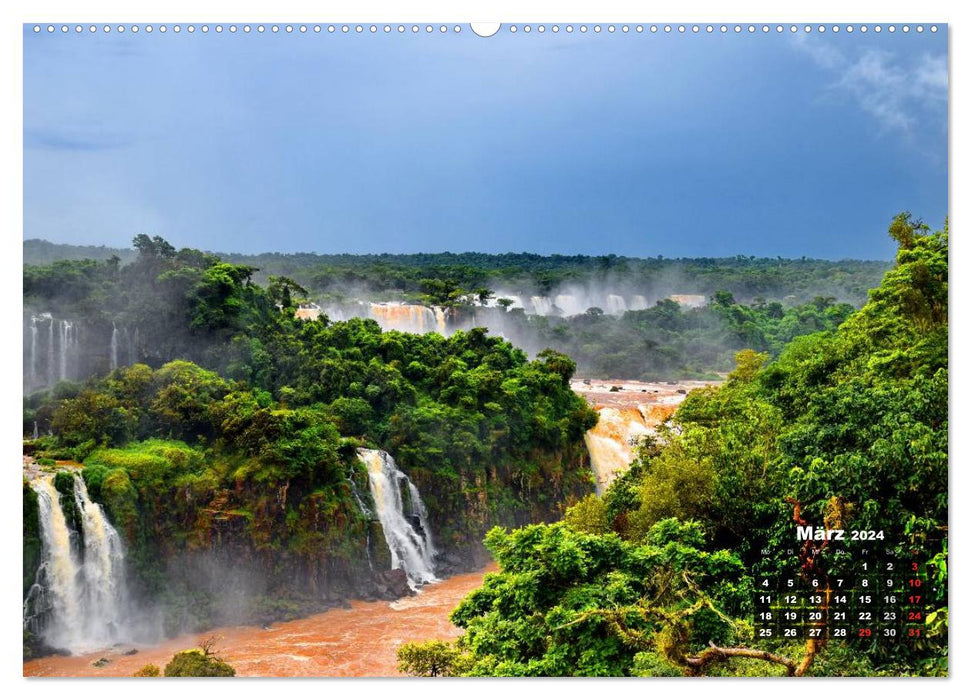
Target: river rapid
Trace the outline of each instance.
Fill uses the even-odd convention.
[[[449,614],[467,594],[482,584],[485,574],[499,569],[494,564],[482,570],[425,585],[417,595],[393,601],[352,601],[349,608],[330,610],[310,617],[272,624],[268,629],[257,627],[227,627],[171,639],[157,646],[137,649],[137,653],[126,655],[130,648],[120,647],[86,655],[46,657],[23,663],[23,676],[96,677],[129,677],[148,663],[163,669],[177,651],[198,646],[204,639],[216,638],[214,648],[220,657],[235,668],[237,676],[268,677],[385,677],[402,675],[397,671],[396,648],[406,642],[457,638],[462,631],[449,622]],[[108,664],[94,666],[101,659],[108,659]]]

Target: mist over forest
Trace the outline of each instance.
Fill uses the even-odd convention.
[[[745,257],[721,258],[645,259],[614,256],[543,256],[524,253],[490,254],[332,255],[303,254],[215,255],[186,248],[174,257],[191,266],[208,259],[244,267],[249,282],[293,289],[292,302],[314,307],[333,322],[355,317],[374,318],[387,330],[449,332],[483,326],[534,356],[547,347],[573,356],[581,376],[653,380],[712,378],[731,369],[733,354],[744,347],[775,354],[794,336],[833,328],[861,303],[891,263],[880,261],[839,261]],[[137,325],[143,338],[154,326],[167,324],[151,311],[151,302],[141,311],[133,306],[125,283],[112,277],[138,260],[138,250],[54,244],[34,239],[25,242],[25,305],[35,313],[56,313],[65,318],[82,314],[95,324],[122,326],[129,336]],[[175,356],[164,348],[183,332],[175,327],[158,335],[161,346],[150,351],[160,357]],[[192,357],[201,357],[187,337],[178,345]],[[98,287],[104,304],[91,306],[92,287]],[[165,294],[170,285],[152,292]]]

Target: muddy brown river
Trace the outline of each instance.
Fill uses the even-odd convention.
[[[218,655],[235,668],[237,676],[278,677],[397,676],[396,648],[405,642],[457,638],[461,631],[448,620],[449,614],[468,593],[480,586],[486,573],[497,570],[495,564],[478,572],[456,576],[438,583],[426,585],[418,595],[392,602],[384,601],[371,602],[353,601],[349,609],[334,609],[310,617],[274,624],[268,629],[257,627],[228,627],[171,639],[153,647],[139,648],[136,654],[125,656],[128,647],[75,656],[55,656],[32,660],[23,664],[24,676],[96,676],[109,677],[130,676],[147,664],[156,664],[161,670],[177,651],[198,646],[202,640],[215,636]],[[92,664],[103,657],[110,662],[98,668]]]

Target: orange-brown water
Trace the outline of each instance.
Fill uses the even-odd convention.
[[[422,334],[432,331],[436,331],[444,335],[446,331],[446,320],[445,311],[439,307],[430,308],[425,306],[388,302],[386,303],[372,303],[370,307],[372,316],[384,330],[396,330],[404,332]]]
[[[126,647],[80,656],[52,656],[23,663],[24,676],[130,676],[148,663],[163,668],[177,651],[198,646],[205,639],[215,636],[218,655],[235,668],[237,676],[283,677],[296,676],[397,676],[396,648],[405,642],[456,638],[461,633],[448,619],[449,614],[468,593],[480,586],[486,573],[498,570],[494,564],[478,572],[456,576],[439,583],[426,585],[418,595],[389,603],[385,601],[370,602],[352,601],[350,609],[335,609],[306,618],[273,624],[269,629],[254,627],[229,627],[172,639],[154,647],[140,648],[135,655],[125,656]],[[100,668],[92,665],[102,657],[110,662]]]

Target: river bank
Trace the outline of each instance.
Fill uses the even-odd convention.
[[[405,642],[456,638],[462,632],[448,620],[449,614],[468,593],[481,585],[486,573],[498,570],[493,564],[477,572],[459,575],[423,587],[417,595],[393,601],[352,601],[348,608],[330,610],[310,617],[272,624],[266,629],[258,627],[226,627],[174,638],[152,647],[138,648],[137,653],[125,655],[132,647],[120,647],[95,653],[72,656],[50,656],[23,663],[23,676],[74,677],[129,677],[148,663],[163,668],[177,651],[198,646],[203,640],[214,638],[218,655],[235,668],[237,676],[278,677],[401,676],[397,669],[396,648]],[[104,665],[94,666],[101,659],[109,660]]]

